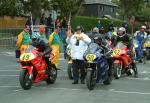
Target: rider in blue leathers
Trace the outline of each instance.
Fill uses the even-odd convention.
[[[135,32],[134,37],[137,42],[138,46],[139,47],[135,48],[136,56],[135,60],[137,61],[141,61],[141,59],[143,56],[143,49],[142,51],[143,45],[147,37],[147,33],[145,31],[146,27],[145,26],[141,26],[140,30]]]

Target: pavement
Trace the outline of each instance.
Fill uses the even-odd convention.
[[[15,55],[13,51],[11,50],[7,50],[7,53],[4,49],[0,49],[0,103],[95,103],[93,102],[102,103],[150,103],[150,61],[146,64],[138,64],[139,76],[138,78],[130,77],[125,76],[120,78],[119,80],[113,80],[111,85],[106,86],[102,84],[100,84],[96,85],[95,89],[91,91],[88,90],[85,84],[72,85],[72,80],[69,80],[67,74],[67,64],[66,59],[65,61],[61,55],[60,63],[60,67],[61,69],[58,73],[58,77],[55,84],[50,85],[46,85],[46,83],[45,82],[41,82],[37,84],[33,84],[35,85],[29,90],[24,90],[20,87],[19,80],[18,76],[21,69],[19,63],[16,62]]]

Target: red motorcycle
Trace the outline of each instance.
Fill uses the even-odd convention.
[[[135,64],[134,62],[133,64],[133,62],[129,55],[129,50],[127,49],[127,45],[126,47],[122,42],[120,42],[115,46],[117,47],[113,48],[113,53],[112,55],[114,60],[113,67],[114,71],[114,75],[115,79],[119,79],[120,78],[122,74],[126,73],[128,75],[133,75],[133,73],[136,78],[138,72],[137,69],[137,68]]]
[[[42,57],[38,56],[39,53],[38,48],[32,47],[34,46],[28,46],[30,47],[26,50],[27,51],[20,56],[20,60],[22,71],[21,69],[19,80],[20,80],[20,84],[23,89],[27,90],[31,88],[33,83],[37,83],[41,81],[46,81],[47,84],[52,84],[56,81],[57,75],[57,71],[55,66],[51,64],[51,68],[48,68],[46,63],[44,59],[44,57]],[[50,58],[52,59],[53,55],[54,54],[50,54]]]

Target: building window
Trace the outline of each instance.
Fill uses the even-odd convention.
[[[100,11],[104,11],[104,5],[99,5],[99,9]]]
[[[110,11],[113,12],[114,12],[114,7],[110,7]]]

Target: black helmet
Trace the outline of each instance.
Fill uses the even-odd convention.
[[[100,36],[95,36],[94,38],[94,42],[100,45],[101,45],[102,41],[102,36],[98,35]]]

